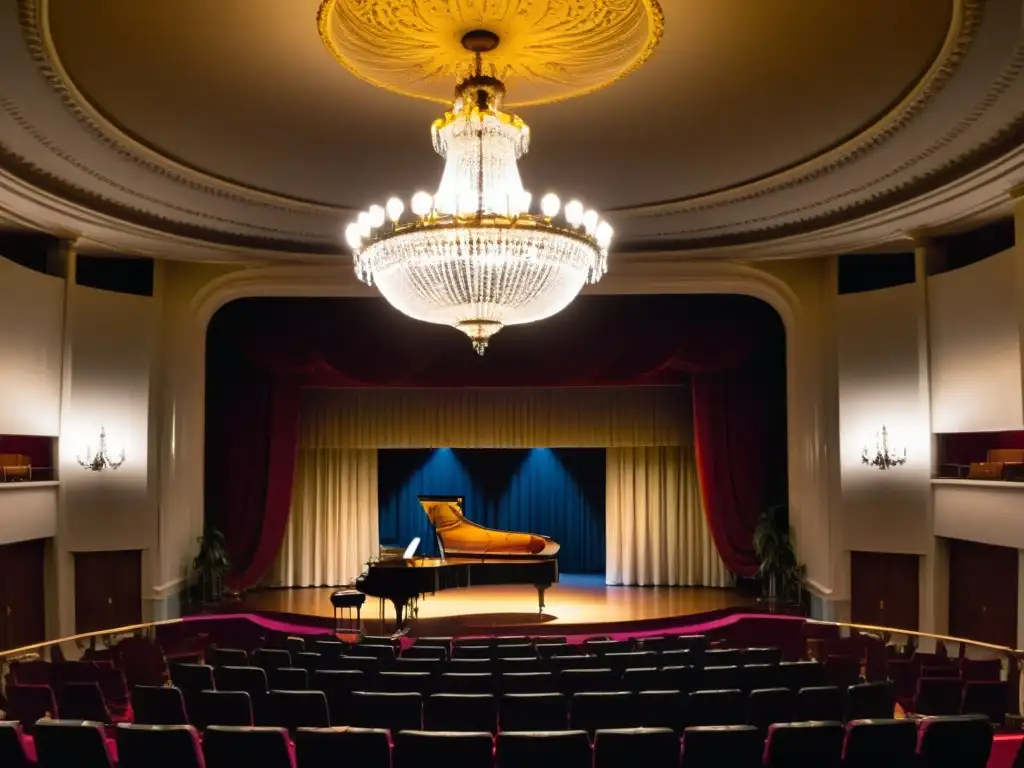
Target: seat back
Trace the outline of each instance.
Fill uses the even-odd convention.
[[[704,651],[704,666],[722,667],[733,666],[740,666],[743,662],[743,650],[732,648],[725,649],[719,648],[712,648]]]
[[[99,686],[97,682],[80,682],[66,684],[61,691],[59,705],[62,718],[68,720],[83,720],[94,721],[108,724],[113,721]]]
[[[269,690],[267,674],[262,668],[254,667],[223,666],[215,668],[215,681],[217,690],[247,691],[253,697],[265,694]]]
[[[346,654],[336,659],[332,666],[337,669],[342,670],[357,670],[369,675],[375,675],[380,672],[382,665],[380,659],[372,656],[364,656],[352,654]]]
[[[268,715],[271,719],[270,724],[288,729],[293,734],[299,727],[309,727],[313,728],[330,727],[331,723],[327,699],[322,691],[273,691],[269,693],[268,708]]]
[[[741,668],[735,665],[721,666],[705,666],[699,673],[699,681],[698,690],[716,690],[743,689]]]
[[[847,723],[843,748],[843,760],[844,768],[878,768],[886,766],[908,766],[913,765],[918,735],[916,722],[912,720],[880,719],[856,720]]]
[[[1001,725],[1004,721],[1008,709],[1009,685],[1006,681],[970,681],[965,684],[961,708],[961,714],[983,714],[993,723]]]
[[[416,658],[407,656],[403,654],[403,656],[397,659],[392,669],[397,672],[422,672],[434,675],[440,674],[443,663],[440,659],[434,658]],[[428,650],[440,650],[432,648]]]
[[[686,768],[755,768],[760,767],[763,742],[756,727],[745,725],[705,726],[687,728],[683,733],[681,767]]]
[[[207,768],[237,768],[242,765],[248,768],[295,768],[288,737],[288,732],[284,728],[261,727],[209,726],[204,735],[203,750]]]
[[[688,695],[686,719],[689,726],[715,726],[738,725],[746,723],[746,697],[740,689],[718,690],[696,691]]]
[[[795,694],[789,688],[771,688],[767,689],[755,689],[749,694],[747,702],[747,723],[756,727],[765,735],[772,724],[789,722],[793,720]]]
[[[134,715],[134,722],[142,724],[155,725],[167,725],[188,724],[188,718],[183,698],[180,690],[174,687],[160,686],[136,686],[131,693],[132,708]]]
[[[539,642],[536,646],[537,655],[542,659],[550,659],[556,656],[564,656],[577,655],[577,648],[565,642],[556,642],[547,641],[543,642]]]
[[[593,756],[589,736],[585,731],[573,730],[508,732],[504,730],[498,735],[495,768],[592,768]]]
[[[569,669],[590,669],[601,666],[599,657],[577,653],[565,656],[559,655],[551,657],[549,661],[550,669],[557,673]]]
[[[208,663],[214,667],[231,666],[245,667],[249,665],[248,653],[244,650],[235,648],[223,648],[217,647],[209,650],[206,654]]]
[[[197,703],[196,712],[193,717],[193,723],[202,729],[215,725],[248,727],[254,724],[252,704],[250,694],[244,691],[221,691],[210,690],[200,692],[196,698]]]
[[[345,643],[334,640],[316,640],[313,644],[313,651],[320,654],[323,659],[336,659],[345,653],[348,647]]]
[[[529,672],[527,673],[509,673],[501,674],[498,681],[500,693],[548,693],[557,691],[556,680],[553,674],[549,672]]]
[[[499,723],[501,731],[534,731],[563,730],[569,727],[569,699],[561,693],[518,693],[502,695],[499,701]]]
[[[468,645],[456,644],[452,651],[452,660],[490,659],[493,658],[493,646],[489,645]]]
[[[308,688],[309,673],[305,669],[296,667],[280,667],[267,671],[268,681],[268,688],[272,690],[303,691]]]
[[[919,723],[917,753],[923,768],[985,768],[992,748],[993,736],[991,725],[987,717],[979,715],[925,717]]]
[[[797,722],[770,725],[764,753],[764,765],[768,768],[788,768],[796,766],[814,766],[814,768],[837,768],[841,765],[844,734],[843,724],[837,722]]]
[[[182,663],[177,663],[170,666],[171,683],[185,694],[206,690],[211,690],[215,688],[213,666],[204,664]]]
[[[84,721],[44,720],[37,723],[34,736],[34,743],[40,768],[62,768],[67,765],[77,768],[115,768],[116,764],[115,755],[107,738],[103,723]]]
[[[637,725],[647,728],[659,728],[664,727],[672,729],[677,735],[681,734],[686,725],[686,714],[687,696],[678,691],[666,690],[668,691],[644,691],[639,693],[635,699],[636,707]]]
[[[432,692],[433,684],[432,674],[425,672],[382,672],[374,679],[374,689],[381,692],[411,692],[425,695]]]
[[[11,768],[29,768],[30,760],[22,727],[18,721],[0,721],[0,765]]]
[[[441,675],[439,687],[442,693],[493,693],[495,689],[495,677],[489,673],[447,673]]]
[[[587,692],[575,694],[572,698],[570,708],[570,728],[574,730],[585,730],[592,736],[598,729],[611,729],[630,728],[637,725],[636,695],[630,692]]]
[[[349,721],[350,725],[368,728],[385,728],[393,734],[401,730],[420,730],[422,726],[422,699],[418,693],[399,693],[365,692],[356,691],[352,694]]]
[[[538,658],[536,649],[532,643],[516,643],[512,644],[498,644],[495,649],[494,657],[500,659],[513,659],[517,658],[532,659]]]
[[[844,714],[844,703],[842,693],[838,687],[832,686],[816,686],[803,688],[798,691],[796,702],[796,718],[801,721],[841,721]]]
[[[58,718],[59,714],[57,703],[51,688],[46,685],[27,685],[11,684],[6,687],[7,704],[6,717],[10,720],[19,721],[24,731],[30,734],[34,732],[36,722],[43,717]]]
[[[391,768],[391,756],[389,736],[387,730],[349,727],[329,728],[301,728],[296,731],[294,740],[297,764],[303,768],[336,768],[340,766],[358,766],[362,768]]]
[[[561,672],[558,677],[558,686],[561,692],[570,695],[585,692],[615,691],[621,688],[621,680],[611,668],[596,668],[594,669],[567,669]]]
[[[667,682],[663,673],[655,667],[648,668],[632,668],[623,670],[622,685],[623,689],[635,692],[650,690],[661,690],[667,688]]]
[[[284,667],[292,667],[291,653],[283,649],[259,648],[254,650],[251,656],[251,666],[260,668],[267,671]]]
[[[194,727],[189,725],[146,725],[125,723],[119,725],[116,734],[118,758],[118,768],[203,768],[204,761],[198,733]]]
[[[306,642],[304,638],[299,636],[288,636],[285,640],[285,648],[291,653],[294,663],[294,658],[296,654],[306,652]]]
[[[596,732],[594,739],[594,768],[633,768],[640,760],[645,768],[677,768],[680,760],[680,742],[675,732],[668,728],[634,728],[632,729],[603,729]]]
[[[347,717],[351,695],[354,690],[366,690],[364,673],[354,670],[323,670],[312,674],[311,689],[322,691],[326,696],[332,724],[338,725],[348,722]]]
[[[631,651],[629,652],[610,652],[603,655],[604,664],[620,674],[625,670],[631,669],[656,667],[659,661],[658,655],[653,651]]]
[[[895,699],[891,685],[887,682],[874,682],[855,685],[848,688],[846,698],[845,721],[875,719],[891,719],[894,713]]]
[[[583,651],[588,654],[594,654],[601,656],[610,653],[624,653],[632,651],[632,641],[602,640],[586,640],[583,644]]]
[[[782,660],[782,652],[781,648],[775,647],[757,647],[745,649],[742,654],[742,662],[744,666],[758,664],[778,665]]]
[[[393,762],[394,768],[422,768],[422,766],[457,766],[461,768],[492,768],[493,760],[494,741],[491,733],[481,732],[435,732],[407,730],[399,733],[394,737],[394,747]]]
[[[796,690],[811,687],[822,687],[826,685],[826,678],[823,665],[816,661],[807,661],[787,662],[783,661],[779,666],[780,680],[778,684]]]
[[[699,655],[703,653],[708,647],[709,643],[707,636],[699,634],[693,635],[678,635],[670,642],[675,650],[694,651]]]
[[[430,696],[424,703],[424,729],[430,731],[467,732],[480,732],[497,733],[498,712],[495,697],[491,694],[449,694],[443,693]]]
[[[921,677],[918,681],[912,707],[914,712],[921,715],[942,716],[956,715],[960,713],[962,692],[962,684],[959,678],[937,678]]]

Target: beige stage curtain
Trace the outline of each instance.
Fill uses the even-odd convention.
[[[613,585],[647,585],[724,587],[731,584],[731,575],[720,558],[707,525],[700,492],[695,453],[692,446],[613,448],[607,451],[606,478],[606,583]]]
[[[304,448],[375,449],[400,448],[546,448],[692,445],[692,408],[689,387],[649,387],[422,389],[311,389],[304,392],[300,420],[300,446]]]
[[[377,460],[377,451],[328,448],[300,448],[294,477],[291,510],[283,543],[267,583],[289,587],[347,585],[363,571],[367,560],[379,554]]]

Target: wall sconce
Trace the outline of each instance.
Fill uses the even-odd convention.
[[[108,453],[105,430],[105,428],[101,427],[98,449],[94,455],[91,451],[91,447],[86,447],[86,458],[76,457],[79,464],[87,470],[97,472],[107,469],[117,470],[125,461],[125,453],[123,449],[118,460],[112,460]]]
[[[870,455],[868,447],[864,447],[862,451],[862,464],[874,467],[880,470],[885,470],[904,465],[907,461],[906,447],[901,455],[897,454],[895,450],[891,450],[889,446],[887,429],[883,424],[880,435],[876,435],[876,444],[874,455]]]

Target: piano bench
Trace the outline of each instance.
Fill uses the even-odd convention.
[[[339,631],[339,610],[347,621],[351,621],[351,610],[356,610],[356,630],[361,629],[361,608],[366,599],[366,595],[354,589],[343,589],[334,591],[331,595],[330,599],[334,612],[335,630]]]

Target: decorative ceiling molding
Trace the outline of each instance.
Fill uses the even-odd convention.
[[[623,249],[639,252],[672,249],[750,257],[758,255],[813,253],[842,241],[855,248],[892,239],[894,232],[946,226],[969,212],[983,217],[1004,209],[1008,191],[1024,183],[1024,163],[1014,151],[1024,140],[1024,41],[1021,0],[950,0],[954,10],[945,42],[930,68],[885,115],[841,144],[802,163],[743,184],[683,199],[619,209],[612,214]],[[166,156],[116,125],[76,87],[62,65],[48,26],[49,0],[18,0],[15,17],[0,9],[0,27],[14,19],[25,51],[14,51],[10,31],[0,28],[1,64],[0,85],[0,167],[23,188],[34,187],[47,201],[46,220],[37,224],[69,232],[82,224],[84,209],[97,213],[90,238],[103,241],[101,220],[123,222],[125,237],[107,237],[109,242],[127,242],[174,257],[184,242],[190,252],[205,247],[237,258],[249,251],[260,259],[297,254],[327,256],[339,254],[338,227],[345,209],[252,187],[213,175]],[[18,201],[0,184],[0,207],[11,219],[23,221],[39,200]],[[930,217],[918,209],[903,224],[886,212],[901,211],[937,194],[945,200]],[[956,210],[945,191],[969,187],[970,200]],[[620,0],[618,6],[638,6],[653,14],[651,0]],[[983,189],[962,179],[989,178]],[[326,1],[323,8],[337,8],[335,0]]]

